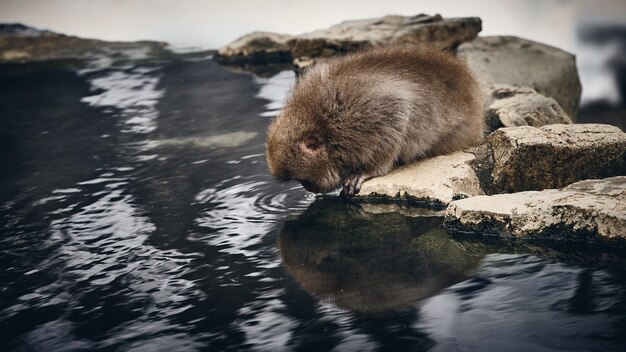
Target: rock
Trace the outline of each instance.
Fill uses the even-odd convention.
[[[507,193],[563,187],[571,183],[585,179],[626,175],[626,134],[615,126],[590,124],[582,125],[555,124],[538,128],[526,126],[499,129],[490,135],[478,146],[468,152],[459,152],[418,161],[395,170],[386,175],[369,180],[364,183],[358,196],[361,200],[407,200],[426,203],[436,209],[444,207],[452,200],[486,194]]]
[[[312,63],[311,59],[329,57],[338,53],[343,53],[355,50],[370,45],[383,45],[407,43],[430,43],[442,49],[456,48],[460,43],[474,39],[482,29],[482,21],[477,17],[443,19],[440,15],[430,16],[421,14],[416,16],[407,17],[403,16],[387,16],[380,18],[350,21],[346,21],[324,30],[320,30],[304,34],[291,39],[289,43],[296,66],[302,67]]]
[[[461,44],[458,48],[458,56],[466,61],[481,83],[486,87],[495,84],[505,84],[522,87],[531,87],[544,96],[554,98],[571,118],[575,118],[579,104],[581,92],[581,87],[575,61],[575,56],[559,49],[521,38],[506,36],[490,36],[478,38],[470,42]]]
[[[401,199],[427,203],[436,207],[444,207],[454,199],[464,198],[484,194],[477,178],[469,163],[474,159],[474,155],[463,152],[457,152],[449,155],[438,156],[416,162],[393,171],[387,175],[364,182],[358,196],[362,199],[366,198]]]
[[[266,62],[271,62],[292,61],[291,53],[287,43],[294,36],[267,32],[254,32],[240,38],[228,45],[219,49],[216,57],[226,58],[230,61],[235,62],[255,62],[259,63]]]
[[[147,41],[129,42],[110,42],[92,39],[85,39],[73,36],[69,36],[48,31],[44,31],[18,24],[0,26],[0,62],[16,62],[37,61],[61,59],[85,59],[104,56],[108,56],[116,60],[151,58],[159,58],[172,55],[166,48],[167,44],[162,42]]]
[[[448,229],[455,232],[498,234],[505,236],[571,239],[617,238],[626,239],[626,177],[619,176],[605,179],[580,181],[560,190],[552,189],[541,191],[532,191],[490,196],[480,196],[451,202],[446,211],[445,224]]]
[[[31,37],[54,36],[59,34],[49,31],[45,30],[41,30],[18,23],[0,23],[0,37]]]
[[[386,16],[381,18],[347,21],[323,30],[319,30],[295,36],[258,32],[247,35],[224,47],[219,50],[216,59],[227,63],[256,62],[263,63],[267,62],[293,60],[294,64],[301,68],[312,63],[317,59],[351,51],[370,45],[383,45],[405,43],[430,43],[443,49],[456,48],[460,43],[474,39],[481,30],[481,20],[477,17],[444,19],[440,15],[430,16],[421,14],[414,16]]]
[[[553,188],[559,188],[580,180],[594,178],[602,178],[626,174],[626,134],[616,127],[608,125],[592,124],[576,124],[568,125],[558,124],[538,128],[527,126],[500,129],[491,134],[477,147],[472,152],[477,157],[472,162],[482,188],[486,194],[506,193]]]
[[[487,110],[486,115],[488,120],[488,124],[492,130],[503,127],[509,127],[529,125],[535,127],[539,127],[550,124],[571,124],[572,121],[568,115],[554,99],[546,97],[536,92],[534,89],[526,87],[516,87],[508,85],[495,85],[490,88],[492,101]]]

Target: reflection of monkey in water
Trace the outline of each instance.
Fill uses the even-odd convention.
[[[435,295],[442,289],[465,279],[467,274],[476,267],[483,255],[467,251],[462,243],[450,239],[441,225],[441,217],[404,217],[384,204],[356,204],[331,198],[316,199],[306,211],[297,218],[286,222],[279,234],[278,243],[285,270],[306,290],[318,299],[331,302],[340,308],[360,312],[379,313],[411,306],[420,300]]]
[[[331,191],[343,185],[343,195],[351,197],[358,193],[364,180],[388,173],[395,165],[462,149],[478,142],[484,130],[482,98],[479,88],[466,66],[452,55],[430,47],[401,46],[373,49],[323,62],[313,67],[299,78],[288,101],[269,129],[267,141],[267,158],[271,173],[282,179],[296,179],[308,190],[317,193]]]

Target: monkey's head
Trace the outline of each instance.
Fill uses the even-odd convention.
[[[316,193],[325,193],[330,192],[340,187],[343,178],[342,171],[333,155],[333,149],[328,138],[328,134],[312,125],[309,121],[299,121],[298,117],[290,115],[285,110],[273,122],[269,127],[267,139],[267,150],[266,155],[269,168],[272,175],[282,180],[298,180],[306,190]]]
[[[341,148],[337,143],[335,128],[329,120],[332,114],[337,112],[337,108],[334,104],[333,88],[315,78],[317,70],[301,76],[289,99],[277,117],[269,127],[267,138],[267,150],[266,155],[269,168],[272,175],[282,180],[298,180],[309,192],[324,193],[330,192],[340,187],[345,176],[344,163],[341,156]]]
[[[381,158],[392,158],[386,150],[391,145],[397,144],[394,138],[400,135],[401,124],[393,122],[393,115],[402,105],[394,94],[394,89],[386,89],[384,83],[378,78],[366,74],[356,75],[341,75],[336,73],[337,68],[327,63],[319,63],[300,76],[290,96],[278,116],[269,127],[267,139],[267,160],[271,174],[283,180],[297,180],[309,191],[317,193],[326,193],[340,188],[349,176],[365,172],[376,167]],[[370,89],[375,83],[378,89]]]

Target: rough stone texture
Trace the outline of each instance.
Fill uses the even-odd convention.
[[[476,157],[472,164],[480,181],[482,188],[486,194],[506,193],[564,187],[569,184],[583,179],[602,178],[626,174],[626,134],[616,127],[608,125],[592,124],[575,124],[569,125],[557,124],[538,128],[527,126],[500,129],[487,136],[483,142],[472,151]]]
[[[224,62],[260,61],[258,62],[293,60],[296,66],[303,67],[313,63],[316,58],[328,57],[338,53],[343,53],[370,45],[383,45],[405,43],[430,43],[443,49],[454,48],[463,42],[474,39],[481,30],[481,20],[477,17],[444,19],[439,15],[432,16],[420,14],[415,16],[387,16],[380,18],[346,21],[326,29],[314,31],[296,36],[258,32],[247,35],[220,49],[216,58]]]
[[[328,57],[338,53],[348,52],[369,45],[383,45],[407,43],[430,43],[442,49],[454,48],[461,43],[475,38],[482,28],[482,24],[480,18],[458,18],[444,19],[440,16],[417,15],[409,17],[401,16],[386,16],[381,18],[351,21],[346,21],[324,30],[315,31],[298,36],[289,42],[296,65],[302,67],[310,64],[312,58]]]
[[[492,101],[487,109],[486,115],[488,119],[488,126],[493,130],[503,127],[525,126],[526,125],[538,127],[550,124],[571,124],[572,120],[556,101],[552,98],[546,97],[538,93],[534,89],[527,87],[518,87],[507,85],[495,85],[490,88]]]
[[[445,223],[448,228],[457,232],[488,233],[519,237],[583,238],[588,239],[597,237],[626,239],[626,177],[620,176],[605,179],[580,181],[560,190],[555,189],[489,196],[480,196],[451,202],[446,211]]]
[[[570,117],[575,118],[579,104],[581,92],[581,87],[575,61],[575,56],[559,49],[521,38],[506,36],[490,36],[478,38],[470,42],[461,44],[458,49],[458,56],[466,60],[470,67],[475,73],[480,82],[486,87],[495,84],[506,84],[523,87],[531,87],[541,94],[555,99]]]
[[[387,175],[369,180],[364,183],[359,194],[359,198],[369,198],[404,199],[431,203],[436,206],[444,206],[454,199],[462,198],[484,194],[480,188],[479,182],[469,163],[474,158],[472,154],[461,152],[457,152],[449,155],[439,156],[419,161],[393,171]]]
[[[160,57],[171,54],[166,48],[167,44],[162,42],[147,41],[131,42],[110,42],[64,35],[48,31],[41,31],[34,28],[18,24],[0,25],[0,62],[12,62],[39,61],[55,59],[83,59],[103,55],[107,55],[117,59],[148,57]]]

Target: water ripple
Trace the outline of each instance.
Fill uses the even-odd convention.
[[[161,97],[165,94],[164,90],[158,88],[159,78],[156,68],[137,67],[129,70],[120,69],[116,70],[108,70],[98,74],[91,73],[89,81],[96,94],[82,98],[81,101],[93,107],[110,108],[116,109],[124,120],[125,128],[121,131],[132,133],[148,133],[156,130],[156,120],[158,116],[156,105]]]
[[[197,195],[195,200],[208,208],[201,216],[196,219],[196,224],[201,227],[217,231],[217,233],[209,235],[205,239],[209,244],[221,247],[223,252],[231,254],[241,254],[252,257],[256,252],[247,249],[259,243],[280,218],[286,214],[294,215],[298,211],[302,211],[314,199],[313,195],[303,192],[301,187],[292,185],[276,190],[264,181],[257,181],[258,176],[246,181],[239,175],[221,182],[214,187],[203,190]]]
[[[107,56],[78,73],[45,66],[0,68],[0,112],[9,122],[9,153],[4,153],[0,207],[0,264],[0,350],[70,351],[75,350],[360,350],[503,350],[625,350],[626,274],[618,265],[603,269],[486,245],[448,238],[435,219],[405,218],[396,212],[373,211],[378,205],[353,204],[336,199],[321,203],[295,183],[280,183],[268,176],[262,133],[281,105],[294,77],[288,72],[255,83],[251,77],[226,71],[211,60],[115,64]],[[428,284],[426,270],[445,276],[458,265],[463,268],[462,282],[452,286]],[[387,298],[403,298],[401,307],[368,314],[356,308],[366,297],[378,305]],[[404,290],[407,280],[431,297],[418,302],[419,291]],[[421,263],[438,255],[447,260],[442,267]],[[337,287],[337,295],[323,295],[324,287]],[[477,256],[476,262],[463,259],[463,252]],[[432,230],[420,235],[414,231],[433,225]],[[285,237],[285,229],[291,229],[293,236]],[[415,248],[417,252],[398,255]]]

